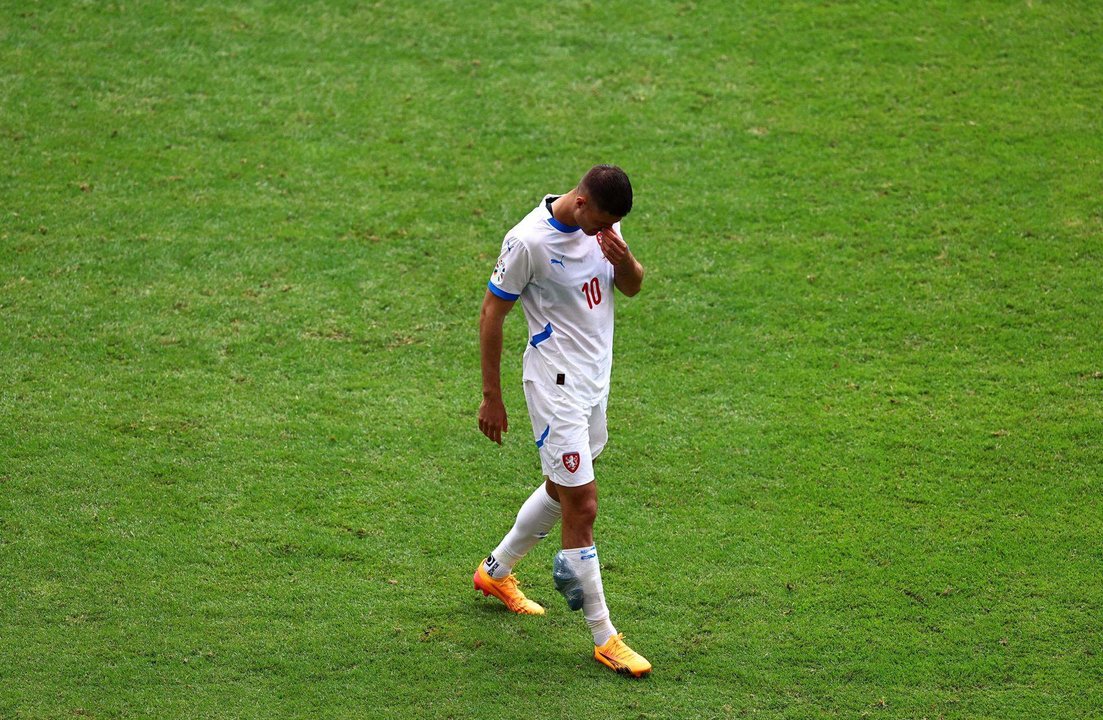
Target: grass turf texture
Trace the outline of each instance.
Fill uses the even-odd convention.
[[[1100,311],[1103,13],[1097,3],[958,3],[421,3],[391,4],[3,3],[0,37],[0,629],[0,717],[885,717],[1091,717],[1103,704],[1100,491],[1103,354]],[[547,191],[564,191],[593,161],[623,164],[638,194],[624,233],[649,272],[642,295],[619,304],[609,450],[598,467],[602,496],[597,535],[614,622],[657,667],[649,681],[629,683],[592,662],[586,628],[551,589],[551,540],[517,568],[531,595],[551,608],[546,619],[515,618],[471,590],[470,574],[538,480],[518,378],[523,322],[508,320],[503,379],[513,428],[500,451],[475,430],[479,384],[475,316],[503,233]]]

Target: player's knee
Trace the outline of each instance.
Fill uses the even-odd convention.
[[[596,520],[598,507],[596,497],[591,497],[583,500],[574,508],[575,512],[573,514],[575,522],[579,525],[588,526],[592,526]]]
[[[567,501],[562,503],[562,517],[564,525],[576,528],[592,527],[597,515],[597,497],[574,497],[566,498]]]

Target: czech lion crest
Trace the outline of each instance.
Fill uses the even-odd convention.
[[[563,453],[562,460],[564,465],[567,470],[572,473],[576,472],[580,464],[580,456],[578,452]]]

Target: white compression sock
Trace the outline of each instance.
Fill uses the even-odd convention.
[[[610,621],[609,614],[605,601],[596,546],[591,546],[584,548],[564,549],[563,553],[574,572],[581,582],[583,590],[583,612],[586,622],[592,633],[595,645],[603,645],[616,631]]]
[[[562,514],[561,505],[549,496],[542,482],[520,508],[514,525],[490,556],[483,563],[488,574],[495,579],[499,579],[509,574],[516,563],[528,553],[539,541],[543,539],[559,520]]]

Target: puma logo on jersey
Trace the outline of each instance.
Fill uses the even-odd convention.
[[[558,259],[553,258],[549,261],[552,265],[556,265],[557,264],[565,269],[565,265],[563,261]]]

